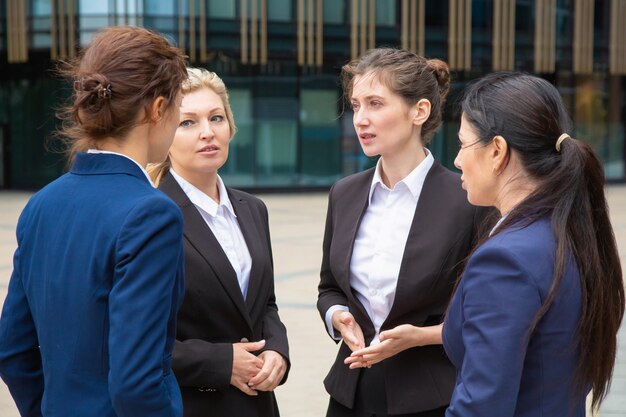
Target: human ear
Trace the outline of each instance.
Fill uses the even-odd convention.
[[[157,123],[161,121],[165,114],[166,110],[166,102],[164,96],[158,96],[153,102],[151,108],[150,114],[150,118],[152,122]]]
[[[490,154],[492,161],[494,175],[500,175],[506,167],[508,163],[508,144],[502,136],[498,135],[493,138],[491,145],[491,149]]]
[[[413,113],[413,124],[420,126],[424,124],[428,119],[430,115],[431,109],[431,102],[427,99],[421,99],[412,107]]]

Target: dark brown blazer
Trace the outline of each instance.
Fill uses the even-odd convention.
[[[435,162],[426,177],[407,240],[398,279],[395,299],[388,317],[382,325],[381,331],[403,324],[422,326],[441,323],[464,259],[470,252],[475,234],[474,230],[476,221],[480,216],[475,208],[468,203],[459,176]],[[362,329],[367,343],[375,334],[375,329],[366,311],[350,287],[350,264],[354,241],[363,215],[367,207],[370,188],[374,172],[374,168],[339,180],[332,188],[330,193],[323,247],[323,256],[317,306],[323,320],[328,309],[334,305],[347,305]],[[384,367],[389,414],[409,414],[437,408],[449,404],[455,381],[455,370],[440,346],[412,347],[376,365]],[[326,389],[335,400],[349,408],[353,407],[360,369],[351,370],[342,362],[351,353],[347,345],[341,343],[337,358],[324,382]]]
[[[173,352],[172,366],[182,392],[184,417],[255,417],[270,417],[279,415],[274,392],[259,392],[258,397],[251,397],[230,385],[233,356],[232,344],[246,339],[250,341],[266,340],[265,350],[274,350],[286,358],[289,368],[289,356],[286,329],[280,320],[275,300],[272,257],[267,210],[262,201],[246,193],[227,187],[227,191],[252,259],[249,285],[246,300],[242,295],[236,274],[220,245],[197,209],[172,176],[168,173],[158,187],[178,204],[183,214],[186,288],[183,302],[178,315],[176,340]],[[287,380],[288,369],[281,384]]]

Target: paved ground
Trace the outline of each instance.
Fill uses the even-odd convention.
[[[326,335],[315,307],[318,270],[321,259],[321,243],[326,206],[326,194],[300,194],[262,196],[269,207],[276,274],[276,290],[281,316],[287,327],[291,346],[292,369],[288,383],[276,390],[282,415],[286,417],[318,417],[324,415],[327,402],[327,396],[322,386],[322,381],[336,352],[336,346]],[[0,196],[0,304],[3,303],[11,270],[11,259],[15,246],[14,230],[17,218],[28,197],[27,193],[2,192]],[[601,410],[602,417],[613,416],[626,416],[626,331],[622,331],[620,337],[621,342],[618,362],[611,391]],[[620,246],[622,263],[626,266],[626,186],[608,187],[609,204],[611,208],[614,228]],[[5,385],[0,380],[0,417],[17,417],[18,413]]]

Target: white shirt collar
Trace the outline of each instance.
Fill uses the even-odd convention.
[[[424,148],[426,155],[425,159],[412,171],[403,179],[398,184],[397,182],[396,187],[401,184],[407,187],[416,201],[418,200],[427,174],[434,163],[434,158],[428,149]],[[381,173],[381,160],[379,159],[376,166],[369,193],[369,204],[371,204],[372,196],[377,186],[383,187],[385,189],[389,190],[382,180]]]
[[[220,203],[215,202],[212,198],[175,172],[171,167],[170,172],[179,184],[192,203],[203,210],[208,214],[214,218],[217,214],[220,206],[224,209],[230,211],[233,216],[237,218],[233,207],[229,199],[227,191],[224,184],[219,175],[217,175],[217,184],[219,192]]]
[[[136,161],[128,156],[127,155],[115,152],[96,149],[89,149],[88,148],[87,153],[94,154],[107,154],[118,155],[124,157],[128,159],[134,163],[139,167],[146,177],[151,185],[151,186],[156,188],[155,184],[152,181],[149,175],[145,169]]]

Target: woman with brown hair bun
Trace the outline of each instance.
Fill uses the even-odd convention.
[[[454,386],[455,370],[441,347],[441,323],[463,259],[468,255],[473,241],[476,210],[466,200],[466,195],[460,186],[459,176],[440,165],[425,147],[441,123],[443,105],[450,87],[448,66],[442,61],[426,59],[406,50],[381,48],[371,50],[342,68],[344,93],[354,112],[353,121],[363,152],[370,157],[381,155],[376,167],[340,180],[330,190],[319,290],[318,308],[330,335],[336,342],[342,341],[337,358],[324,382],[331,397],[327,416],[405,416],[434,417],[443,416]]]
[[[0,321],[0,375],[8,386],[22,416],[70,416],[97,417],[182,416],[180,392],[170,366],[175,333],[176,315],[184,287],[181,212],[172,201],[153,187],[145,169],[146,164],[164,161],[178,123],[181,83],[187,77],[184,55],[161,36],[142,28],[118,27],[106,29],[96,35],[77,60],[68,64],[62,73],[70,77],[74,91],[71,104],[62,113],[64,124],[61,133],[68,142],[71,166],[69,172],[45,187],[31,198],[20,217],[17,228],[18,247],[14,256],[14,267]]]

